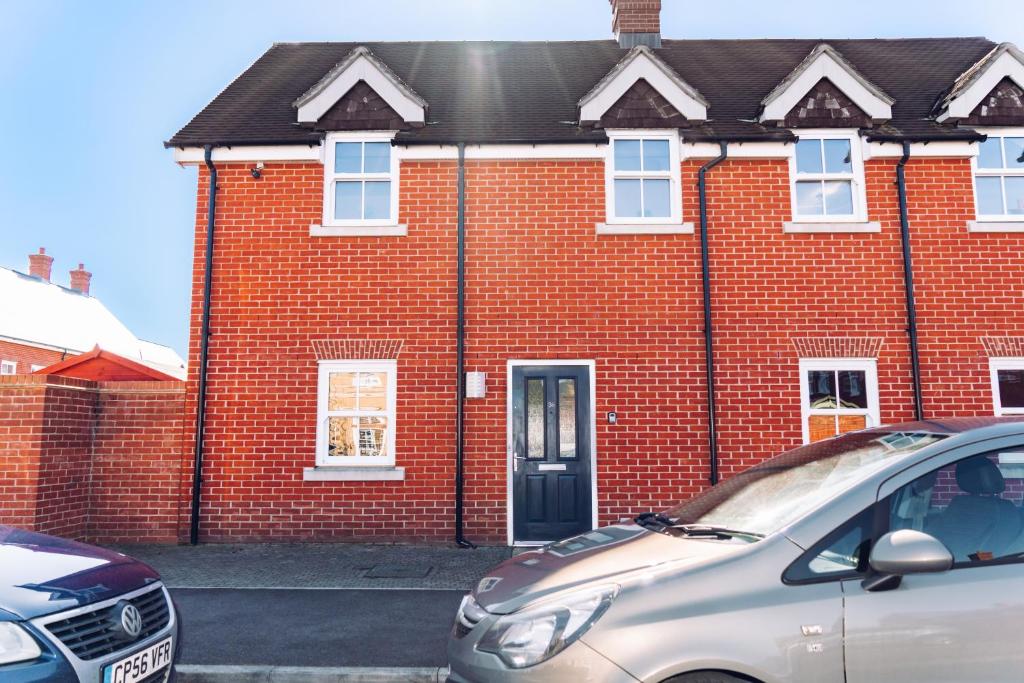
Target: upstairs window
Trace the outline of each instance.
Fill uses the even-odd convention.
[[[1011,415],[1024,415],[1024,358],[991,358],[990,367],[995,416]]]
[[[798,130],[799,139],[796,144],[791,163],[791,177],[794,220],[806,222],[866,221],[866,215],[863,185],[863,165],[860,157],[859,138],[854,134],[808,134]]]
[[[608,222],[622,224],[672,224],[681,222],[680,174],[677,133],[638,132],[610,133],[609,157],[607,161],[607,188]]]
[[[324,225],[337,226],[393,225],[397,223],[398,186],[397,177],[397,161],[391,141],[391,134],[376,136],[363,135],[356,137],[346,134],[330,134],[327,139],[325,166],[326,176]]]
[[[805,443],[811,443],[838,435],[879,425],[879,418],[876,361],[872,359],[814,359],[800,361],[803,434]]]
[[[976,160],[975,185],[978,219],[983,220],[1004,220],[1011,216],[1020,221],[1024,213],[1024,130],[1018,136],[1004,135],[989,135],[988,139],[980,144],[979,155]]]

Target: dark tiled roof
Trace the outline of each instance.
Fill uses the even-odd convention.
[[[399,137],[426,142],[553,142],[604,140],[604,133],[577,127],[577,102],[626,54],[614,40],[569,42],[392,42],[364,44],[429,103],[427,127],[401,133]],[[929,117],[936,101],[950,90],[957,78],[994,48],[994,43],[981,37],[881,40],[665,40],[656,53],[710,102],[707,123],[684,131],[688,139],[789,137],[787,133],[755,124],[761,100],[822,41],[833,46],[866,77],[895,99],[892,120],[877,132],[880,138],[964,136],[964,131],[932,122]],[[317,142],[321,134],[297,126],[294,102],[360,43],[281,43],[272,47],[166,144],[172,147],[208,144],[275,144]]]

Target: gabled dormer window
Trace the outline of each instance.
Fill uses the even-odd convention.
[[[794,223],[815,223],[826,224],[862,222],[866,220],[866,206],[863,163],[859,136],[853,131],[819,130],[797,130],[799,137],[790,160],[791,191]]]
[[[392,143],[393,133],[354,133],[331,133],[326,137],[325,164],[324,226],[338,227],[379,226],[397,226],[398,198],[398,164]]]

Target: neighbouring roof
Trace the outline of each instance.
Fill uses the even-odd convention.
[[[556,142],[605,140],[604,131],[578,126],[578,102],[604,78],[627,53],[613,40],[556,42],[450,42],[276,43],[165,144],[172,146],[317,143],[323,134],[298,126],[294,103],[362,45],[428,103],[427,126],[399,133],[398,140],[426,142]],[[915,39],[703,40],[665,40],[654,53],[710,103],[707,122],[682,131],[685,138],[696,140],[726,136],[771,139],[789,135],[756,122],[762,101],[824,41],[836,49],[866,80],[894,99],[892,120],[877,129],[877,136],[963,137],[965,131],[933,121],[933,108],[959,78],[996,46],[984,37]]]
[[[185,363],[173,349],[139,339],[96,298],[66,287],[8,268],[0,267],[0,337],[18,343],[49,347],[78,354],[86,352],[97,346],[132,360],[140,362],[177,378],[185,378]]]
[[[96,346],[92,351],[69,358],[36,371],[32,374],[55,375],[97,381],[175,381],[181,378],[162,372],[142,363],[134,361]]]

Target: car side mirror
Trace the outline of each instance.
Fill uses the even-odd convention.
[[[911,529],[903,529],[884,534],[874,545],[869,556],[869,565],[874,572],[861,584],[868,591],[891,590],[900,584],[902,576],[909,574],[942,572],[951,569],[953,562],[952,555],[945,545],[931,535]]]

